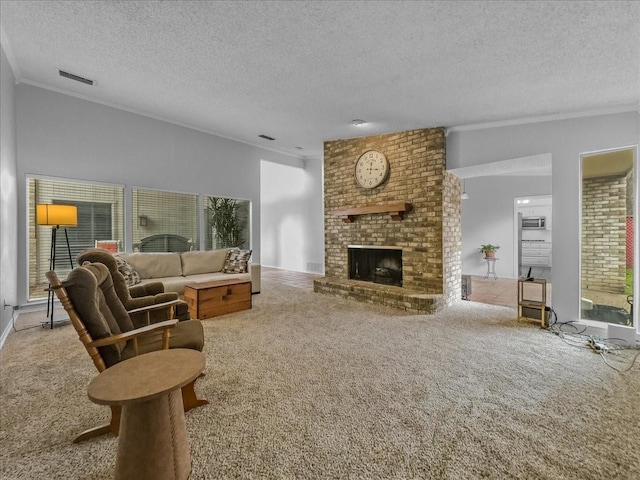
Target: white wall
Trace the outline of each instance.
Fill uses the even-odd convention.
[[[639,112],[622,113],[528,124],[463,131],[451,131],[447,138],[447,168],[458,168],[545,153],[552,153],[552,194],[554,227],[552,232],[553,252],[553,307],[557,313],[560,321],[577,320],[579,316],[579,274],[580,268],[579,233],[579,186],[580,182],[579,163],[580,153],[638,144],[640,127]]]
[[[517,266],[515,262],[517,247],[514,242],[514,232],[517,227],[514,222],[514,197],[551,194],[551,176],[491,176],[465,179],[465,189],[470,198],[462,201],[462,274],[485,276],[488,266],[478,250],[480,245],[490,243],[501,247],[496,254],[497,259],[495,270],[499,278],[517,278]]]
[[[0,186],[0,302],[5,301],[13,306],[18,303],[16,286],[18,253],[17,246],[17,188],[16,173],[17,169],[16,138],[16,110],[15,77],[4,50],[0,47]],[[0,320],[0,347],[8,333],[13,312],[11,308],[2,308],[2,314]]]
[[[123,185],[128,189],[138,186],[148,188],[246,199],[252,202],[252,235],[253,261],[261,262],[260,217],[260,160],[289,163],[291,157],[183,127],[26,84],[20,84],[17,88],[18,202],[19,251],[18,292],[20,300],[26,301],[27,294],[26,281],[27,261],[25,176],[29,174],[97,181]]]
[[[261,206],[262,210],[261,235],[263,248],[262,253],[262,264],[294,271],[324,273],[324,249],[323,194],[322,188],[323,163],[322,159],[310,159],[296,164],[286,164],[263,161],[261,168]]]

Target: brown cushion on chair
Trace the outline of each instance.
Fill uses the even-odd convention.
[[[117,265],[114,257],[111,252],[98,248],[89,248],[79,253],[76,258],[77,263],[81,266],[83,263],[88,262],[94,263],[96,262],[101,263],[107,266],[111,274],[117,271]]]
[[[99,282],[104,282],[105,278],[110,278],[107,268],[101,264],[93,264],[73,269],[65,282],[66,289],[74,309],[83,320],[89,334],[93,340],[109,337],[114,334],[122,333],[120,326],[108,307],[106,299],[102,289],[98,288]],[[110,366],[120,361],[123,344],[117,344],[98,348],[106,365]]]
[[[145,307],[167,302],[173,301],[177,299],[177,295],[173,292],[168,292],[150,296],[132,298],[127,307],[131,310]],[[166,312],[161,320],[168,320],[168,315],[167,317]]]
[[[123,274],[119,269],[118,262],[126,262],[124,254],[113,255],[102,249],[91,248],[83,251],[77,256],[77,263],[94,262],[101,263],[107,266],[111,274],[115,291],[126,310],[130,310],[178,299],[178,294],[174,292],[164,292],[164,285],[160,282],[152,282],[144,285],[140,284],[129,287]],[[162,309],[151,312],[149,316],[145,313],[131,314],[131,320],[135,328],[146,325],[148,321],[154,323],[168,319],[168,311]],[[179,306],[180,313],[176,310],[175,317],[181,320],[190,318],[187,307]]]
[[[202,351],[204,344],[204,334],[202,325],[199,320],[186,320],[178,323],[169,330],[170,334],[169,348],[187,348]],[[162,349],[162,330],[152,334],[139,337],[138,344],[138,348],[139,354],[147,353]],[[122,351],[122,360],[135,356],[134,346],[131,340]]]
[[[121,331],[126,332],[133,330],[134,326],[125,307],[116,293],[111,275],[103,264],[99,263],[91,264],[86,266],[99,268],[103,272],[104,278],[98,281],[98,285],[104,296],[106,304],[109,310],[118,324]]]
[[[118,265],[114,256],[109,252],[105,250],[97,248],[91,248],[80,252],[76,258],[78,265],[81,265],[87,262],[104,264],[108,269],[112,277],[115,289],[118,296],[125,302],[131,297],[124,277],[118,269]]]
[[[129,291],[132,298],[147,296],[152,296],[161,293],[165,293],[165,288],[163,283],[159,281],[151,282],[142,284],[142,283],[136,285],[129,288]],[[177,299],[177,293],[176,296]]]

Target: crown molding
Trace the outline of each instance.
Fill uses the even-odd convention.
[[[448,127],[444,136],[448,136],[449,133],[478,130],[504,127],[545,122],[566,120],[571,119],[604,115],[633,112],[640,112],[640,105],[634,105],[628,104],[602,109],[578,112],[527,117],[518,119],[481,123]]]

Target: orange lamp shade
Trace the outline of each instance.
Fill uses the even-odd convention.
[[[77,226],[77,207],[70,205],[48,204],[39,204],[36,208],[36,215],[37,225],[48,226],[61,226],[66,227]]]

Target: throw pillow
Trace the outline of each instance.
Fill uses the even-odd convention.
[[[252,253],[252,250],[241,250],[237,248],[232,248],[228,250],[223,271],[225,273],[246,273],[248,270],[248,261]]]
[[[121,257],[117,256],[115,257],[118,268],[118,271],[124,276],[126,285],[130,287],[131,286],[141,283],[140,277],[137,271],[135,271],[127,261]]]

